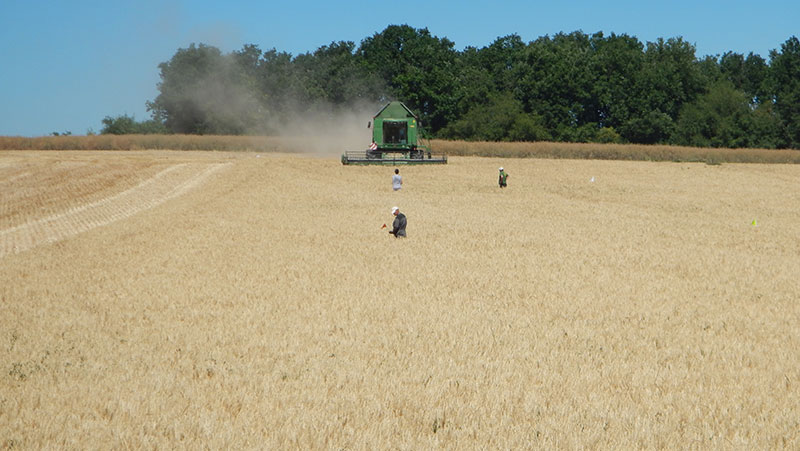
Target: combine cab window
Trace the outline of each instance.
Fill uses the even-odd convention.
[[[383,142],[393,144],[407,144],[407,122],[403,121],[383,121]]]

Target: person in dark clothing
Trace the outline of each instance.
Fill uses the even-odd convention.
[[[395,206],[392,210],[392,213],[395,217],[393,224],[393,229],[388,232],[396,237],[406,237],[406,230],[407,220],[405,215],[399,211],[399,208]]]

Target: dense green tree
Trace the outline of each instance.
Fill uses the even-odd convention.
[[[732,84],[734,88],[742,90],[747,82],[744,67],[745,58],[742,54],[731,52],[726,52],[721,56],[717,65],[719,69],[720,74]]]
[[[516,70],[524,62],[525,50],[527,46],[517,34],[513,34],[497,38],[493,43],[477,52],[474,64],[487,71],[493,82],[495,91],[506,91],[514,93],[518,85],[518,74]]]
[[[775,110],[783,126],[783,140],[782,145],[794,148],[800,149],[800,40],[793,36],[782,44],[780,51],[774,50],[770,52],[770,71],[771,77],[770,81],[774,95]]]
[[[459,119],[452,122],[441,133],[445,138],[472,140],[493,141],[535,141],[552,139],[544,125],[542,118],[533,114],[528,114],[523,111],[522,104],[506,91],[490,96],[486,103],[477,105]]]
[[[744,92],[737,89],[730,80],[722,80],[713,85],[709,92],[700,96],[696,102],[685,105],[678,122],[675,133],[675,140],[676,144],[703,147],[725,147],[732,148],[753,146],[750,100]]]
[[[591,94],[596,77],[591,68],[591,44],[588,36],[580,32],[567,34],[560,33],[551,38],[545,36],[531,43],[525,50],[522,62],[513,70],[518,78],[517,92],[526,113],[532,113],[543,117],[546,125],[554,134],[557,140],[570,140],[573,131],[584,124],[597,122],[596,109],[593,104]]]
[[[759,147],[774,148],[779,141],[778,122],[770,102],[764,103],[763,100],[768,98],[765,81],[768,67],[762,57],[750,53],[747,57],[728,51],[719,58],[707,57],[697,63],[703,78],[709,87],[693,102],[684,104],[671,142],[684,145],[723,147]]]
[[[383,31],[363,40],[357,52],[369,72],[378,74],[388,84],[391,96],[401,99],[411,108],[418,112],[423,123],[434,133],[444,127],[456,114],[456,102],[457,89],[453,72],[456,67],[457,52],[453,49],[454,43],[448,39],[432,36],[427,29],[415,29],[407,25],[391,25]]]
[[[695,47],[680,38],[670,38],[666,40],[660,38],[654,42],[648,42],[644,54],[644,62],[637,76],[634,91],[635,102],[633,102],[631,118],[620,126],[619,130],[623,137],[632,142],[649,144],[669,142],[669,138],[675,129],[675,122],[683,105],[694,101],[704,88],[703,81],[699,68],[695,63]]]
[[[480,62],[481,57],[480,50],[473,47],[469,47],[459,54],[454,72],[456,88],[455,95],[456,108],[450,123],[458,119],[475,106],[484,105],[488,102],[490,96],[498,91],[495,85],[495,79],[490,73]]]
[[[698,72],[701,86],[703,87],[702,91],[707,92],[712,86],[725,78],[720,67],[719,58],[715,56],[708,55],[695,62]]]
[[[775,111],[775,105],[771,102],[761,102],[752,110],[751,117],[751,130],[753,143],[750,147],[769,148],[776,148],[785,147],[783,143],[783,128],[779,118]]]
[[[675,127],[674,121],[670,116],[663,112],[658,110],[650,110],[638,114],[630,119],[620,127],[620,133],[627,142],[650,144],[669,142],[666,140],[673,134]]]
[[[514,73],[514,68],[521,63],[523,52],[526,46],[517,34],[498,38],[490,45],[480,49],[469,47],[459,53],[454,71],[456,87],[455,93],[456,107],[449,124],[456,125],[441,135],[446,136],[458,129],[462,129],[477,118],[485,115],[479,113],[479,109],[498,109],[497,103],[508,105],[508,98],[504,98],[504,94],[513,95],[516,91],[517,79]],[[484,139],[482,133],[468,139]],[[503,139],[509,138],[510,130],[506,130]],[[514,102],[515,109],[520,102]]]
[[[593,54],[591,62],[591,70],[597,75],[591,91],[592,103],[595,109],[593,119],[601,127],[612,127],[616,128],[628,121],[633,114],[635,101],[634,96],[634,89],[637,78],[643,64],[643,46],[636,38],[625,35],[617,35],[613,33],[605,38],[602,33],[596,33],[591,39]]]
[[[764,102],[771,102],[767,83],[769,72],[769,67],[765,59],[760,56],[750,52],[745,59],[743,68],[744,76],[744,80],[742,86],[738,88],[743,90],[754,102],[760,104]]]
[[[332,112],[355,103],[379,106],[390,98],[401,100],[418,113],[429,132],[442,137],[489,140],[542,140],[596,142],[675,143],[709,146],[800,147],[800,43],[794,36],[770,54],[769,63],[758,55],[733,53],[695,58],[695,47],[679,37],[641,44],[634,36],[597,33],[590,36],[580,31],[544,36],[526,44],[517,34],[500,37],[483,48],[468,47],[456,52],[452,41],[406,25],[392,25],[356,44],[348,41],[334,42],[296,57],[273,49],[262,52],[257,45],[245,45],[241,50],[226,54],[213,47],[201,44],[178,50],[170,60],[160,64],[159,96],[147,105],[153,116],[152,131],[162,126],[172,133],[274,133],[310,110]],[[143,124],[126,117],[106,118],[103,133],[139,133]]]
[[[255,83],[258,88],[259,101],[271,125],[270,131],[276,131],[282,126],[285,119],[284,112],[295,110],[296,100],[299,96],[298,93],[301,89],[299,79],[296,75],[296,69],[293,63],[292,55],[286,52],[278,52],[275,48],[264,51],[258,64]]]
[[[134,117],[126,115],[120,115],[115,117],[107,116],[101,121],[103,125],[100,134],[113,134],[117,135],[130,134],[163,134],[169,132],[163,123],[154,119],[143,121],[136,121]]]
[[[727,52],[719,59],[719,68],[722,76],[733,84],[734,88],[743,92],[748,95],[752,103],[759,103],[766,93],[765,81],[768,74],[768,66],[765,60],[761,57],[751,52],[746,58],[744,55],[732,52]]]
[[[265,120],[267,116],[268,108],[265,108],[265,104],[259,81],[260,69],[263,61],[262,57],[263,53],[257,45],[247,44],[240,50],[233,52],[230,57],[232,62],[239,71],[239,75],[237,81],[245,92],[252,93],[253,101],[258,104],[257,110],[260,114],[257,120]]]
[[[384,96],[385,89],[382,80],[375,74],[370,72],[354,54],[355,45],[351,42],[342,41],[321,47],[314,52],[300,55],[294,59],[295,72],[299,75],[304,91],[304,101],[310,104],[322,102],[337,106],[349,105],[362,101],[372,103]]]
[[[169,130],[176,133],[215,134],[243,134],[257,129],[259,106],[253,92],[248,89],[247,75],[237,63],[236,56],[224,55],[216,47],[192,44],[189,48],[179,50],[170,61],[159,64],[161,81],[158,85],[160,93],[153,102],[148,103],[148,108],[157,120],[162,120]]]

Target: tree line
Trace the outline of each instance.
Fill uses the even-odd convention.
[[[693,45],[679,37],[643,43],[628,34],[587,34],[580,31],[544,36],[526,43],[516,34],[500,37],[486,47],[456,50],[452,41],[406,25],[392,25],[356,44],[348,41],[335,42],[296,56],[273,49],[263,51],[256,45],[244,45],[242,49],[227,54],[212,46],[200,44],[178,50],[170,60],[160,64],[159,95],[146,105],[153,118],[142,123],[125,116],[104,118],[104,133],[274,134],[311,113],[334,114],[358,104],[377,108],[390,99],[399,99],[419,114],[429,133],[436,138],[496,141],[533,141],[655,143],[705,147],[800,148],[800,42],[794,35],[769,54],[769,60],[751,52],[747,55],[732,52],[698,58]]]

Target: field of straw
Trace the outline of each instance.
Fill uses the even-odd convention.
[[[319,122],[308,135],[290,136],[173,135],[112,135],[21,137],[0,136],[0,150],[183,150],[196,151],[201,150],[297,153],[337,156],[344,150],[364,150],[371,137],[366,129],[354,128],[349,124]],[[800,149],[704,148],[663,145],[582,143],[544,142],[481,142],[446,140],[424,140],[425,144],[431,146],[436,152],[454,156],[476,156],[496,158],[534,158],[644,161],[701,162],[710,164],[733,163],[800,164]]]
[[[118,152],[2,151],[0,163],[0,449],[512,449],[639,448],[800,449],[800,190],[800,166],[451,157],[447,166],[399,168],[405,184],[400,192],[391,191],[391,167],[343,167],[336,158],[271,153],[136,151]],[[395,239],[382,228],[395,204],[408,216],[408,239]],[[502,165],[510,175],[507,190],[497,188],[497,167]]]

